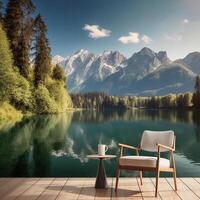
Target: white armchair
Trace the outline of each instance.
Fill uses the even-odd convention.
[[[176,177],[176,170],[174,157],[173,153],[175,150],[175,136],[173,131],[147,131],[147,130],[143,132],[143,133],[140,145],[139,147],[135,147],[128,145],[122,144],[118,144],[120,148],[120,155],[118,160],[118,164],[116,172],[116,184],[115,191],[117,191],[118,186],[118,182],[120,174],[120,170],[132,170],[139,171],[141,184],[142,184],[142,172],[145,171],[151,171],[156,173],[156,184],[155,197],[157,197],[158,189],[158,182],[160,174],[160,172],[171,172],[173,175],[175,187],[175,190],[177,190]],[[124,156],[123,154],[123,150],[124,148],[128,148],[133,150],[136,151],[136,156]],[[157,156],[156,157],[148,156],[140,156],[139,153],[140,150],[142,150],[150,152],[157,152]],[[170,160],[169,160],[165,158],[161,158],[160,155],[161,152],[170,152]]]

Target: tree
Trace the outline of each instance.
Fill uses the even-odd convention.
[[[195,92],[200,93],[200,76],[198,76],[196,77],[195,88]]]
[[[200,76],[197,76],[196,79],[195,86],[195,90],[193,94],[192,100],[193,106],[195,109],[200,109]]]
[[[183,97],[184,107],[190,107],[191,106],[192,94],[190,93],[185,93]]]
[[[0,102],[5,101],[3,100],[8,100],[10,92],[11,92],[12,86],[13,74],[12,73],[12,57],[9,48],[8,40],[7,39],[6,34],[3,29],[1,23],[0,26]]]
[[[34,69],[34,85],[37,87],[39,83],[44,83],[46,79],[50,76],[51,70],[51,59],[49,43],[47,38],[46,37],[47,28],[41,16],[42,15],[38,15],[35,20],[34,30],[35,32],[35,50]]]
[[[32,15],[35,9],[34,5],[33,5],[31,0],[9,0],[8,4],[7,5],[5,17],[4,22],[5,22],[5,26],[8,38],[10,41],[10,45],[13,55],[14,61],[14,65],[18,67],[21,75],[22,75],[26,78],[29,78],[30,74],[30,61],[29,57],[31,45],[31,39],[33,31],[33,21]]]
[[[182,94],[178,94],[180,95],[177,95],[176,99],[176,103],[178,108],[182,108],[184,106],[184,102],[183,98],[184,100],[184,95]]]
[[[21,22],[22,15],[19,2],[18,0],[9,0],[8,4],[7,5],[5,17],[4,22],[5,20],[5,26],[8,38],[10,42],[10,47],[12,51],[14,59],[14,62],[15,64],[18,56],[18,45],[20,36]]]
[[[3,9],[4,7],[2,1],[0,1],[0,23],[3,24]]]
[[[22,19],[21,32],[19,40],[18,52],[18,59],[17,66],[19,67],[20,71],[20,72],[25,78],[30,79],[30,50],[32,41],[33,27],[34,21],[32,17],[32,13],[33,14],[35,10],[35,6],[33,4],[31,0],[23,0],[19,1],[21,2],[22,15],[23,15]]]
[[[66,81],[66,78],[65,74],[64,69],[57,64],[53,69],[52,78],[56,80]]]

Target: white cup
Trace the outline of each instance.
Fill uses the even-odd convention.
[[[103,144],[98,144],[98,155],[103,156],[104,156],[107,150],[108,150],[108,146],[107,146]]]

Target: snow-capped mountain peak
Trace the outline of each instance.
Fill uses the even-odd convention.
[[[57,55],[53,57],[52,60],[52,64],[55,65],[60,63],[65,60],[65,58],[59,55]]]
[[[59,63],[65,70],[66,74],[68,78],[68,86],[70,91],[78,90],[76,89],[85,81],[89,79],[99,80],[103,80],[108,76],[113,73],[117,71],[119,66],[125,66],[124,62],[126,59],[120,52],[114,51],[105,51],[101,54],[97,55],[91,53],[87,50],[83,49],[81,49],[76,52],[68,57],[64,59],[60,59],[62,61]],[[55,58],[53,59],[57,61],[58,59]],[[58,55],[57,58],[60,58]]]
[[[74,55],[78,55],[89,54],[89,51],[85,49],[80,49],[74,53]]]
[[[55,56],[53,59],[54,63],[57,63],[63,67],[67,76],[67,85],[70,92],[85,92],[104,91],[111,95],[144,94],[159,94],[164,95],[170,92],[183,92],[187,91],[193,87],[194,83],[195,72],[199,70],[198,64],[200,59],[200,52],[194,52],[190,54],[183,59],[180,59],[174,62],[169,59],[165,51],[154,52],[154,51],[146,47],[135,53],[131,57],[127,59],[119,51],[109,51],[107,50],[97,55],[89,52],[88,50],[82,49],[65,58],[61,56]]]

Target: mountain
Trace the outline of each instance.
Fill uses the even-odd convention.
[[[120,65],[123,65],[120,67],[123,67],[124,62],[126,59],[123,55],[116,51],[105,51],[101,54],[97,55],[90,53],[86,50],[82,49],[69,56],[63,63],[63,61],[59,63],[65,70],[66,74],[68,78],[68,85],[69,91],[74,92],[81,91],[85,82],[89,80],[91,81],[90,84],[95,84],[95,83],[103,80],[108,76],[114,73],[119,70]]]
[[[138,81],[136,81],[133,85],[126,88],[126,94],[134,94],[142,96],[163,95],[165,95],[171,93],[183,93],[188,91],[192,91],[194,86],[195,73],[194,73],[189,69],[185,66],[181,64],[173,62],[173,63],[162,65],[159,68],[142,79]],[[123,92],[125,91],[119,91],[119,93]]]
[[[200,52],[194,52],[190,53],[185,57],[182,59],[177,60],[176,62],[177,62],[187,65],[189,69],[190,69],[194,72],[198,74],[200,74]]]
[[[89,72],[90,66],[94,61],[96,57],[94,54],[88,52],[87,50],[82,49],[72,54],[74,55],[69,56],[65,61],[60,63],[63,66],[66,73],[68,82],[67,83],[70,92],[71,91],[76,91],[81,84],[86,80],[87,80],[89,76]]]
[[[111,75],[103,81],[103,82],[99,87],[101,91],[105,91],[110,94],[123,95],[121,94],[126,95],[128,91],[128,88],[131,88],[133,84],[137,81],[142,79],[149,74],[156,70],[163,64],[167,64],[171,62],[169,58],[167,56],[166,52],[160,52],[156,53],[150,49],[145,47],[140,51],[139,52],[134,54],[126,61],[127,63],[126,67],[125,67],[121,69],[117,72]],[[116,83],[118,83],[118,85],[116,88]]]
[[[198,67],[198,63],[200,63],[200,52],[195,52],[188,54],[185,58],[174,61],[172,61],[167,57],[167,52],[163,51],[156,52],[146,47],[145,47],[139,51],[135,53],[129,58],[127,58],[117,51],[105,51],[98,55],[93,54],[86,50],[82,49],[76,52],[70,56],[62,59],[59,63],[65,70],[68,81],[67,83],[69,91],[73,93],[80,92],[86,92],[103,91],[111,95],[139,95],[143,96],[150,95],[165,95],[169,93],[177,93],[191,91],[193,90],[195,76],[200,73],[200,67]],[[56,61],[56,58],[52,59]]]
[[[53,57],[52,60],[52,64],[55,65],[60,63],[65,60],[65,58],[59,55],[57,55]]]
[[[145,47],[140,51],[137,53],[133,54],[133,56],[132,57],[128,59],[127,64],[128,62],[127,66],[124,71],[125,73],[123,77],[123,79],[132,79],[130,80],[136,79],[136,80],[140,79],[144,77],[148,74],[152,72],[158,68],[161,64],[167,63],[166,61],[166,59],[169,63],[170,61],[166,54],[166,52],[159,52],[158,54],[153,51],[150,49]],[[165,57],[166,55],[166,58],[163,57]]]

